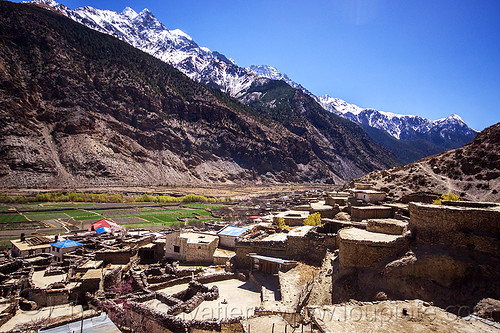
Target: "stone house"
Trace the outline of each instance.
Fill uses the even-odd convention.
[[[213,263],[213,256],[219,242],[219,237],[216,235],[212,235],[203,233],[175,231],[166,235],[165,248],[165,257],[167,258],[184,262],[211,264]]]
[[[50,243],[54,240],[50,238],[42,236],[33,237],[28,239],[25,238],[24,234],[22,234],[20,239],[12,240],[10,241],[12,245],[11,253],[13,257],[28,257],[45,253],[50,253],[51,244]]]

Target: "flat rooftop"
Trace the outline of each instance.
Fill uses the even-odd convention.
[[[416,300],[408,301],[386,301],[378,303],[342,304],[330,306],[310,307],[309,312],[314,321],[321,325],[324,330],[330,332],[381,332],[388,333],[411,332],[463,332],[467,333],[488,332],[499,332],[496,328],[477,320],[471,320],[467,321],[438,307],[423,305],[423,301]],[[402,309],[407,310],[404,315]]]
[[[312,229],[315,227],[313,226],[299,226],[301,227],[296,227],[292,229],[289,230],[288,235],[289,236],[303,236]]]
[[[67,274],[60,274],[54,275],[44,276],[45,272],[45,270],[40,270],[42,271],[35,271],[33,274],[32,279],[35,286],[36,287],[41,289],[45,289],[51,284],[57,282],[61,282],[65,281]]]
[[[385,218],[383,219],[368,219],[368,224],[372,223],[381,224],[385,224],[396,225],[400,227],[404,227],[408,225],[408,222],[396,219],[390,218]]]
[[[101,269],[89,269],[82,278],[83,280],[92,279],[101,279],[103,275],[103,273]]]
[[[392,210],[392,208],[390,207],[385,206],[381,205],[377,205],[379,206],[353,206],[352,209],[359,210]]]
[[[281,212],[275,215],[279,217],[290,218],[306,218],[310,215],[309,211],[290,210],[282,212]]]
[[[214,235],[204,234],[200,233],[188,232],[186,233],[181,233],[179,237],[188,239],[188,243],[210,243],[218,239],[218,236]]]
[[[399,239],[403,236],[399,235],[395,235],[373,232],[371,232],[366,230],[353,227],[350,227],[339,230],[338,234],[340,238],[344,240],[359,241],[367,241],[377,243],[390,243]]]
[[[332,210],[333,208],[333,206],[327,205],[325,201],[320,201],[318,202],[310,203],[310,207],[315,211],[328,210]]]

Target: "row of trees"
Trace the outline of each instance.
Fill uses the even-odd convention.
[[[121,193],[109,194],[103,194],[83,192],[54,192],[39,194],[31,197],[23,196],[14,196],[12,197],[4,193],[0,192],[0,202],[5,203],[17,203],[22,204],[26,203],[47,202],[83,202],[106,203],[140,202],[173,203],[191,203],[196,202],[207,203],[228,202],[232,201],[232,197],[222,198],[207,197],[199,195],[191,194],[179,197],[167,196],[155,196],[147,194],[140,196],[125,196]]]

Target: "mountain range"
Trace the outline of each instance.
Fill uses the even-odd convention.
[[[311,96],[283,81],[264,78],[252,74],[245,76],[237,74],[249,71],[236,65],[223,56],[199,47],[180,31],[167,31],[146,9],[138,14],[128,9],[112,19],[122,33],[136,29],[138,44],[150,34],[163,37],[164,44],[147,53],[114,37],[87,27],[91,16],[112,31],[117,28],[99,21],[90,8],[80,10],[87,13],[78,17],[85,25],[68,18],[65,7],[51,2],[50,11],[47,4],[18,4],[2,1],[0,8],[0,183],[5,187],[74,188],[88,186],[184,184],[262,182],[312,182],[341,183],[377,169],[384,169],[399,164],[396,157],[374,141],[356,124],[322,108]],[[178,56],[175,68],[157,56],[182,47],[184,58]],[[225,87],[236,81],[247,88],[225,94]],[[99,17],[116,16],[115,12],[99,12]],[[193,60],[200,72],[194,70],[186,76],[185,71],[193,66]],[[209,80],[211,75],[220,75],[218,83]],[[136,23],[128,28],[125,19]],[[207,70],[212,65],[221,70]]]
[[[407,163],[449,149],[460,147],[473,139],[478,132],[469,127],[458,115],[454,114],[446,118],[433,121],[414,115],[401,115],[357,106],[338,98],[333,98],[326,95],[318,97],[270,65],[253,65],[247,68],[238,67],[234,61],[219,53],[200,46],[189,36],[180,30],[168,30],[147,8],[139,13],[128,7],[120,13],[114,11],[97,9],[87,6],[72,10],[52,0],[33,0],[32,2],[52,9],[90,28],[116,37],[143,51],[152,55],[178,69],[192,79],[206,86],[218,89],[229,94],[243,102],[248,102],[248,98],[243,97],[254,87],[265,85],[268,79],[284,81],[293,88],[298,89],[310,96],[326,110],[345,118],[361,126],[373,140],[390,150],[401,162]]]

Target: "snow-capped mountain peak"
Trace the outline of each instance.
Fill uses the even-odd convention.
[[[340,98],[335,98],[326,94],[317,98],[317,101],[327,110],[334,113],[343,115],[347,113],[351,113],[355,115],[359,114],[364,109],[360,107],[353,104],[348,103]]]
[[[300,84],[290,79],[286,74],[282,73],[274,67],[267,65],[250,65],[252,66],[245,68],[249,71],[260,77],[261,77],[273,80],[280,80],[288,83],[291,87],[302,90],[305,93],[313,97],[316,97]]]
[[[131,19],[133,19],[137,17],[138,15],[139,14],[132,9],[133,8],[127,7],[122,11],[121,15],[122,14]]]
[[[443,122],[450,123],[464,123],[465,125],[465,122],[458,114],[454,113],[449,116],[445,118],[438,119],[432,122],[435,123],[445,123]]]

